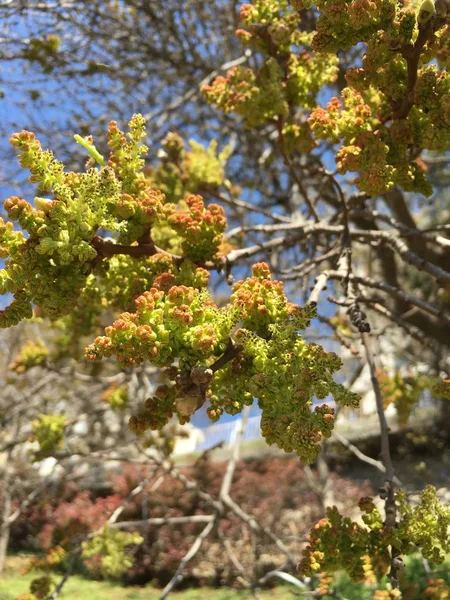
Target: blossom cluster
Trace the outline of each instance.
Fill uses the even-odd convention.
[[[29,340],[22,347],[14,359],[8,366],[9,370],[14,371],[18,374],[22,374],[32,367],[44,364],[46,361],[50,353],[49,349],[40,341],[36,342]]]
[[[327,353],[318,345],[305,342],[298,333],[315,313],[307,307],[291,317],[270,327],[270,338],[266,339],[244,329],[237,332],[236,339],[243,347],[242,355],[236,358],[212,379],[209,414],[215,421],[224,410],[232,415],[240,412],[245,404],[250,405],[256,397],[261,410],[261,431],[267,442],[276,445],[287,452],[296,452],[304,463],[314,462],[320,452],[322,440],[330,436],[334,425],[334,409],[325,404],[318,405],[312,411],[312,399],[324,400],[329,395],[334,396],[336,403],[343,406],[357,406],[359,397],[333,381],[332,375],[341,365],[340,359],[333,353]]]
[[[118,578],[134,565],[134,558],[132,554],[126,552],[127,547],[141,545],[145,538],[135,532],[126,532],[111,528],[106,525],[99,534],[95,536],[91,539],[82,543],[82,550],[81,555],[83,560],[88,563],[93,572],[104,577],[111,578]]]
[[[346,49],[363,40],[368,45],[361,66],[349,68],[346,74],[348,86],[341,92],[344,108],[336,97],[325,109],[317,108],[310,117],[311,128],[319,137],[342,145],[337,154],[337,163],[341,174],[349,171],[360,172],[355,182],[360,189],[370,195],[381,194],[397,184],[407,191],[416,191],[426,196],[431,195],[432,189],[426,178],[422,162],[411,156],[411,148],[445,151],[450,146],[450,132],[447,115],[448,110],[449,80],[447,71],[429,63],[435,60],[445,46],[445,15],[437,15],[425,22],[421,17],[424,10],[386,0],[354,0],[337,10],[334,2],[318,2],[317,6],[321,11],[313,44],[314,48],[334,52],[339,49]],[[358,106],[348,107],[346,101],[349,95],[357,95],[367,115],[362,115]],[[363,124],[364,132],[349,132],[345,122],[349,118]],[[420,64],[415,66],[413,55],[422,51]]]
[[[446,600],[450,595],[450,587],[444,579],[440,578],[428,578],[427,586],[423,593],[423,597],[429,600]]]
[[[413,373],[403,376],[398,370],[391,376],[385,371],[379,368],[378,375],[383,401],[385,408],[391,404],[395,406],[399,422],[401,426],[405,427],[413,409],[416,405],[422,392],[431,385],[431,379],[427,376]]]
[[[50,73],[53,69],[55,65],[59,48],[60,50],[61,40],[57,34],[49,34],[45,37],[39,38],[31,38],[26,45],[22,53],[23,58],[29,61],[38,63],[42,69],[44,73]]]
[[[395,15],[395,2],[391,0],[349,0],[339,3],[332,0],[317,0],[316,5],[319,11],[319,18],[317,22],[313,46],[316,50],[332,52],[348,49],[360,42],[369,40],[380,31],[390,26]]]
[[[226,180],[224,168],[231,152],[231,145],[225,145],[219,152],[217,140],[212,140],[206,147],[194,140],[190,140],[187,147],[182,137],[171,131],[161,142],[162,147],[158,154],[160,161],[158,165],[146,167],[146,177],[152,180],[156,187],[165,193],[167,202],[176,203],[187,193],[195,194],[200,193],[202,189],[213,190],[224,184]]]
[[[450,383],[449,379],[438,379],[414,370],[404,373],[397,369],[391,376],[386,370],[378,369],[378,376],[385,409],[391,404],[395,406],[400,426],[405,427],[414,408],[423,392],[427,390],[436,398],[441,398],[446,399],[450,398]]]
[[[129,399],[128,394],[128,389],[126,385],[118,385],[117,383],[113,382],[105,391],[101,396],[101,400],[108,403],[112,409],[123,410],[127,407]]]
[[[449,90],[448,60],[449,55],[447,13],[447,2],[429,2],[430,10],[409,3],[404,5],[393,0],[319,0],[315,3],[318,13],[315,33],[302,32],[301,12],[311,4],[302,0],[291,2],[292,9],[285,0],[256,1],[252,4],[244,4],[241,8],[242,28],[235,33],[244,45],[249,45],[264,57],[258,69],[242,66],[234,67],[224,76],[220,76],[202,88],[207,100],[226,113],[233,111],[243,116],[249,128],[272,123],[277,126],[285,152],[310,152],[320,140],[335,144],[336,162],[340,174],[356,173],[355,183],[360,190],[371,196],[382,194],[397,185],[410,192],[418,192],[425,196],[431,195],[432,188],[426,177],[424,165],[418,156],[422,150],[445,151],[450,147]],[[347,68],[345,76],[348,85],[324,107],[317,105],[317,94],[332,84],[337,76],[336,52],[348,50],[362,42],[367,45],[360,66]]]
[[[38,577],[34,578],[30,584],[30,593],[23,594],[16,599],[18,600],[45,600],[51,592],[53,587],[54,580],[50,575],[45,574]]]
[[[178,267],[167,253],[160,252],[151,256],[138,259],[124,255],[118,255],[111,258],[108,263],[108,267],[102,274],[101,291],[96,280],[88,280],[88,289],[98,290],[98,294],[104,298],[107,304],[117,309],[124,309],[132,311],[135,305],[134,300],[152,287],[166,291],[174,285],[185,285],[199,290],[205,288],[208,284],[210,277],[210,272],[201,267],[197,267],[193,262],[186,258]]]
[[[16,600],[44,600],[48,597],[52,590],[54,585],[54,580],[51,571],[65,560],[67,556],[67,551],[60,545],[54,547],[44,555],[31,559],[23,574],[26,574],[32,571],[37,571],[43,573],[32,580],[29,588],[30,592],[20,595]]]
[[[206,290],[200,291],[194,288],[182,285],[173,285],[167,291],[153,287],[135,300],[136,313],[122,313],[112,326],[105,328],[106,336],[99,336],[93,344],[86,349],[86,355],[89,360],[94,360],[115,355],[119,364],[124,367],[141,363],[147,360],[160,367],[169,367],[176,358],[181,360],[180,368],[193,367],[199,361],[204,361],[215,354],[219,355],[225,348],[228,334],[232,325],[232,312],[218,309]]]
[[[243,116],[248,127],[255,127],[282,119],[282,134],[288,138],[288,148],[310,151],[314,146],[307,123],[295,114],[293,108],[310,109],[316,105],[316,96],[321,88],[333,82],[337,76],[337,57],[330,54],[312,52],[313,34],[301,31],[299,14],[288,7],[287,1],[279,0],[264,1],[257,0],[252,4],[243,4],[240,12],[243,28],[236,31],[236,35],[244,44],[256,49],[265,55],[265,61],[259,69],[240,66],[231,68],[225,76],[219,76],[210,84],[203,85],[203,91],[208,101],[227,113],[233,111]]]
[[[134,565],[134,552],[128,551],[142,544],[144,538],[136,532],[126,532],[111,528],[106,520],[120,504],[120,498],[117,494],[104,498],[97,498],[93,503],[88,492],[84,489],[69,501],[60,502],[56,508],[52,506],[52,519],[42,529],[39,540],[43,549],[51,548],[44,554],[32,559],[25,572],[43,572],[44,574],[32,580],[30,587],[30,594],[23,595],[23,600],[45,600],[54,586],[52,574],[55,568],[65,563],[70,556],[74,533],[77,533],[78,539],[83,540],[80,545],[80,553],[83,563],[97,577],[118,578]]]
[[[193,261],[202,261],[217,258],[217,254],[226,226],[226,220],[224,211],[222,207],[216,204],[210,204],[206,209],[202,197],[198,195],[189,195],[184,199],[187,206],[187,210],[174,210],[168,217],[168,223],[179,235],[182,239],[182,249],[185,256]]]
[[[450,551],[450,539],[447,532],[450,525],[450,507],[439,502],[434,486],[428,485],[422,492],[416,505],[412,506],[407,502],[406,493],[402,490],[397,490],[395,497],[397,516],[397,523],[395,527],[387,527],[372,498],[361,498],[359,505],[362,512],[362,524],[340,514],[336,507],[327,509],[327,517],[318,522],[310,533],[309,542],[300,565],[301,573],[311,576],[318,571],[332,573],[343,568],[355,580],[362,580],[366,578],[368,569],[373,569],[380,577],[390,569],[392,559],[389,550],[389,545],[393,548],[397,557],[411,553],[415,548],[419,548],[424,558],[436,564],[441,564]]]
[[[226,148],[217,156],[214,144],[205,149],[194,144],[191,151],[186,153],[184,172],[189,175],[176,197],[172,195],[171,202],[155,185],[159,178],[162,182],[168,171],[162,168],[146,175],[145,158],[148,149],[142,142],[145,132],[145,121],[141,115],[135,115],[130,121],[128,135],[121,131],[115,122],[110,123],[108,131],[109,157],[107,162],[95,148],[92,138],[75,137],[90,156],[85,173],[66,172],[62,163],[54,158],[52,151],[43,149],[33,133],[25,131],[11,136],[11,142],[18,152],[21,166],[31,171],[30,180],[38,185],[39,194],[32,203],[17,197],[8,198],[3,205],[11,222],[0,219],[0,257],[6,259],[5,268],[0,269],[0,294],[13,293],[13,302],[0,312],[0,326],[7,327],[31,317],[33,305],[37,305],[42,315],[54,319],[70,313],[75,304],[97,306],[111,289],[128,290],[132,298],[149,288],[152,273],[147,272],[146,261],[159,251],[153,246],[133,258],[135,250],[125,251],[118,260],[116,251],[106,256],[101,250],[99,232],[112,232],[108,243],[135,246],[148,240],[161,245],[159,253],[178,256],[177,268],[185,259],[182,280],[196,280],[196,267],[193,263],[189,274],[190,259],[200,262],[219,259],[226,221],[223,209],[215,204],[205,205],[201,196],[186,193],[190,188],[217,185],[223,176],[219,173],[214,180],[211,169],[223,164],[227,156]],[[123,255],[146,282],[134,280],[131,273],[127,276],[119,263]],[[166,271],[174,272],[176,263],[172,264]],[[21,229],[14,229],[14,220]],[[115,273],[118,281],[112,282]],[[134,295],[133,285],[138,288]]]
[[[130,427],[139,434],[148,429],[161,429],[174,414],[183,423],[209,399],[208,414],[214,422],[225,411],[234,415],[256,399],[262,409],[262,432],[267,441],[289,451],[296,451],[304,462],[310,462],[318,456],[322,439],[331,435],[334,419],[334,410],[324,403],[311,411],[312,397],[322,400],[332,394],[339,405],[357,406],[360,397],[333,381],[333,375],[342,365],[335,353],[327,353],[319,345],[305,342],[299,333],[316,314],[312,304],[302,309],[288,301],[281,283],[272,279],[267,264],[259,263],[254,266],[252,276],[235,284],[228,305],[218,308],[206,290],[176,284],[166,289],[152,288],[135,300],[136,312],[122,314],[86,351],[87,358],[92,361],[114,355],[121,366],[130,366],[146,360],[157,366],[166,368],[166,374],[173,384],[160,386],[153,397],[147,400],[142,411],[130,419]]]
[[[36,197],[33,206],[25,200],[14,197],[5,200],[4,207],[10,219],[17,222],[28,235],[27,240],[20,231],[14,236],[13,243],[8,244],[8,240],[13,234],[6,228],[0,228],[1,244],[7,244],[8,254],[5,268],[0,273],[3,293],[10,292],[14,294],[14,302],[1,313],[0,321],[3,327],[16,324],[21,320],[31,316],[31,302],[40,305],[50,316],[57,316],[67,311],[67,298],[78,298],[89,270],[89,263],[98,255],[90,243],[99,227],[108,226],[107,204],[117,197],[118,184],[111,169],[97,170],[93,168],[82,174],[65,173],[62,163],[56,160],[50,151],[44,151],[32,133],[24,131],[11,137],[11,141],[18,151],[21,165],[31,171],[30,180],[38,183],[40,192],[53,192],[53,199]]]
[[[34,454],[34,460],[40,460],[50,455],[56,450],[60,449],[63,444],[66,418],[62,415],[42,414],[32,422],[32,433],[31,440],[39,443],[39,449]]]

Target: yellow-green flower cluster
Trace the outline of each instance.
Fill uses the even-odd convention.
[[[195,192],[203,186],[210,188],[215,188],[223,184],[225,178],[224,173],[224,166],[230,155],[231,150],[231,146],[226,146],[218,153],[218,140],[212,140],[206,148],[193,140],[189,140],[189,148],[185,153],[182,164],[182,169],[185,171],[186,187],[189,191]]]
[[[31,38],[26,45],[26,46],[22,53],[22,57],[27,60],[38,63],[43,70],[44,73],[50,73],[53,69],[56,61],[55,60],[60,47],[61,40],[57,34],[50,34],[42,38]]]
[[[429,578],[427,581],[427,586],[423,593],[423,598],[426,598],[428,600],[447,600],[450,596],[450,587],[444,579],[440,578]]]
[[[31,171],[31,180],[37,182],[41,191],[52,191],[54,200],[35,197],[35,209],[27,201],[14,197],[5,200],[4,207],[10,219],[17,222],[28,234],[28,238],[18,245],[18,235],[8,247],[9,257],[1,273],[2,289],[15,293],[15,302],[21,306],[11,315],[8,309],[1,313],[0,323],[4,326],[12,325],[30,316],[32,302],[38,304],[52,317],[68,312],[70,305],[69,298],[76,299],[82,288],[89,270],[89,264],[98,254],[90,244],[98,228],[112,226],[112,221],[108,218],[107,205],[117,196],[120,185],[111,169],[107,168],[101,171],[90,169],[84,174],[64,173],[63,164],[55,160],[51,152],[43,150],[33,134],[24,131],[11,137],[12,144],[18,149],[20,163]],[[12,234],[5,231],[3,236]]]
[[[121,182],[120,195],[115,199],[112,214],[121,222],[119,242],[129,244],[137,240],[154,225],[158,218],[166,201],[165,196],[160,190],[156,190],[144,174],[145,158],[149,148],[141,142],[145,136],[145,119],[140,115],[134,115],[129,124],[129,131],[127,135],[120,129],[115,121],[110,121],[107,134],[109,146],[111,150],[108,161],[109,168],[113,169],[116,179]]]
[[[337,57],[335,58],[323,53],[315,53],[310,50],[312,39],[312,34],[303,33],[297,35],[295,43],[304,48],[299,52],[290,54],[287,64],[287,68],[286,93],[288,101],[297,106],[308,108],[314,108],[316,105],[315,96],[323,86],[328,85],[336,80],[337,74]]]
[[[157,388],[154,396],[149,398],[145,401],[143,409],[137,414],[132,416],[129,421],[129,428],[139,436],[148,430],[161,430],[169,421],[177,411],[176,404],[176,387],[163,385]],[[177,415],[180,423],[185,422],[182,415],[179,412]]]
[[[336,155],[337,166],[340,173],[355,172],[360,173],[355,182],[359,189],[372,196],[384,193],[397,183],[408,191],[417,191],[427,196],[431,194],[432,189],[426,178],[421,162],[408,160],[411,143],[425,144],[425,118],[416,106],[409,112],[408,121],[394,121],[389,127],[383,124],[383,114],[386,110],[386,99],[384,94],[367,92],[363,93],[352,88],[345,88],[342,92],[342,105],[338,98],[333,98],[324,109],[319,107],[313,111],[308,121],[315,136],[320,139],[342,144]],[[432,136],[433,126],[427,136]]]
[[[14,226],[12,222],[5,222],[0,216],[0,258],[4,259],[15,253],[20,246],[24,243],[25,239],[23,233],[14,229]],[[4,294],[12,290],[11,283],[11,279],[4,270],[0,270],[0,293]]]
[[[362,518],[364,526],[340,514],[335,506],[328,509],[326,518],[318,522],[310,533],[309,544],[305,550],[300,567],[302,574],[310,576],[318,572],[330,573],[343,569],[355,580],[365,579],[368,556],[375,571],[379,576],[387,572],[390,567],[391,561],[389,546],[393,548],[396,556],[409,554],[419,549],[424,557],[436,564],[441,564],[450,551],[450,537],[448,531],[450,524],[450,506],[439,503],[434,486],[428,485],[421,494],[418,503],[414,506],[408,505],[404,490],[398,490],[395,495],[397,518],[396,527],[387,527],[371,498],[361,498],[359,505],[364,514]]]
[[[61,415],[42,414],[32,422],[32,435],[31,440],[36,441],[39,445],[39,449],[34,455],[34,460],[40,460],[50,455],[56,450],[60,449],[63,445],[65,426],[65,417]]]
[[[360,397],[333,381],[333,375],[342,365],[336,354],[325,352],[320,345],[305,342],[299,334],[316,314],[313,305],[302,309],[287,301],[281,282],[272,280],[268,266],[264,262],[254,265],[252,276],[235,284],[229,304],[222,308],[216,306],[206,291],[183,285],[173,285],[159,289],[155,287],[136,298],[136,313],[123,313],[106,331],[106,336],[99,337],[86,350],[87,359],[93,361],[114,355],[121,366],[130,366],[147,360],[156,366],[168,368],[175,385],[159,387],[154,397],[148,399],[142,411],[130,419],[130,427],[138,433],[163,427],[175,413],[183,423],[209,399],[211,405],[208,410],[211,420],[217,420],[224,411],[235,415],[256,399],[262,409],[262,432],[270,444],[274,443],[289,452],[296,451],[304,462],[311,462],[318,456],[322,439],[330,436],[334,421],[334,410],[325,404],[311,411],[312,399],[322,400],[332,395],[338,404],[345,406],[357,406]],[[234,333],[237,322],[242,326]]]
[[[83,560],[99,559],[98,568],[99,573],[105,577],[115,579],[119,578],[124,573],[134,565],[134,556],[126,551],[131,546],[136,546],[142,544],[144,538],[137,533],[125,532],[105,526],[100,533],[91,539],[82,543],[82,556]],[[98,564],[94,562],[91,564]]]
[[[203,261],[217,258],[218,249],[222,241],[222,236],[226,227],[226,220],[224,211],[222,207],[216,204],[211,204],[206,208],[200,195],[189,195],[184,199],[188,210],[176,210],[173,206],[173,211],[168,218],[168,223],[182,239],[182,248],[185,256],[194,261]]]
[[[356,172],[355,183],[360,190],[372,196],[385,193],[395,185],[401,186],[405,191],[431,195],[433,189],[427,180],[423,162],[411,155],[412,147],[443,152],[450,148],[449,77],[445,67],[449,56],[445,10],[432,10],[425,24],[424,9],[414,5],[405,6],[392,0],[319,0],[315,3],[319,13],[315,34],[301,32],[299,11],[309,7],[310,2],[294,2],[291,10],[285,0],[256,1],[252,4],[244,4],[241,8],[241,17],[244,27],[236,32],[242,42],[251,46],[263,55],[264,60],[258,70],[242,66],[236,67],[202,88],[208,100],[226,113],[233,111],[243,116],[249,128],[271,123],[278,125],[284,151],[310,152],[316,144],[308,129],[309,124],[316,139],[342,144],[335,155],[339,173]],[[363,41],[367,47],[360,66],[347,68],[346,76],[349,87],[342,91],[342,104],[336,97],[324,108],[316,106],[316,94],[334,81],[337,75],[336,51],[345,50]],[[297,109],[314,109],[307,122]]]
[[[314,49],[321,51],[335,52],[347,49],[360,42],[369,40],[374,34],[390,25],[394,17],[396,3],[392,0],[319,0],[315,2],[320,14],[316,27],[316,32],[313,42]]]
[[[373,504],[366,501],[364,510],[369,510],[371,525],[367,528],[348,517],[342,516],[336,507],[328,508],[326,517],[317,523],[310,533],[308,547],[304,550],[300,568],[301,573],[306,576],[311,576],[319,572],[333,573],[338,570],[345,570],[353,580],[364,580],[366,576],[366,569],[367,561],[365,557],[369,556],[374,570],[380,575],[384,574],[388,569],[390,562],[388,547],[382,538],[383,520],[380,514]]]
[[[116,383],[112,383],[102,395],[101,400],[108,403],[111,407],[113,409],[123,410],[127,407],[129,399],[128,394],[128,389],[126,385],[119,385]]]
[[[418,503],[414,506],[408,504],[405,490],[397,490],[396,495],[396,501],[399,515],[398,526],[395,531],[396,538],[394,543],[401,553],[407,554],[413,552],[415,547],[419,548],[424,558],[435,564],[441,564],[450,553],[450,537],[449,533],[450,521],[450,506],[446,504],[441,504],[437,496],[435,487],[429,484],[421,494]]]
[[[240,9],[240,18],[245,29],[237,29],[236,34],[243,43],[255,49],[268,54],[289,52],[290,46],[294,44],[298,33],[299,15],[290,9],[286,0],[256,0],[251,4],[243,4]]]
[[[166,290],[175,285],[185,285],[199,290],[207,286],[210,276],[208,271],[200,267],[196,267],[194,263],[187,259],[182,262],[180,266],[176,265],[169,255],[162,253],[157,253],[152,256],[139,259],[124,255],[118,255],[111,258],[108,262],[108,268],[104,270],[99,269],[99,281],[95,284],[101,288],[103,297],[108,304],[118,309],[132,311],[134,307],[134,300],[152,287]]]
[[[267,338],[269,325],[286,320],[288,316],[296,312],[297,306],[287,301],[282,282],[272,280],[269,267],[264,263],[256,263],[252,269],[252,277],[236,282],[233,287],[230,302],[239,309],[243,327]]]
[[[217,372],[211,383],[209,416],[215,421],[225,411],[231,414],[239,413],[245,404],[250,405],[256,398],[262,411],[261,424],[262,433],[269,444],[274,444],[288,452],[296,452],[304,463],[312,462],[320,454],[320,442],[331,435],[334,423],[334,410],[324,403],[312,410],[313,398],[321,400],[333,395],[338,404],[345,406],[358,406],[359,397],[333,381],[333,375],[342,363],[335,353],[328,353],[318,345],[305,342],[298,332],[307,327],[311,318],[315,316],[315,308],[309,306],[303,309],[296,307],[288,312],[282,309],[270,325],[258,328],[259,334],[247,329],[239,329],[235,337],[237,342],[242,345],[244,351],[222,370]]]
[[[274,58],[269,58],[257,74],[251,68],[237,67],[232,67],[225,76],[219,76],[209,85],[203,86],[202,90],[208,101],[226,113],[235,112],[243,116],[248,127],[256,127],[276,118],[280,115],[288,115],[288,104],[282,89],[282,84],[284,76],[282,69]]]
[[[15,359],[9,364],[8,369],[14,371],[18,374],[20,374],[35,366],[41,365],[45,363],[50,353],[49,349],[40,341],[36,342],[29,340],[23,345]]]
[[[48,575],[44,575],[40,577],[33,580],[30,585],[30,592],[38,599],[45,599],[50,593],[52,589],[53,583],[53,579]]]
[[[189,259],[201,263],[218,258],[226,223],[223,209],[215,204],[206,206],[200,196],[188,195],[183,198],[189,184],[184,182],[175,203],[167,202],[164,193],[154,188],[154,182],[144,174],[146,146],[141,143],[145,132],[145,121],[141,115],[134,115],[129,124],[129,134],[124,134],[113,121],[108,128],[108,142],[111,149],[108,165],[95,147],[92,138],[75,137],[90,155],[88,170],[83,173],[65,172],[63,164],[55,159],[52,152],[43,149],[32,133],[24,131],[11,137],[11,142],[18,152],[21,165],[31,171],[30,180],[37,183],[41,192],[50,197],[35,196],[34,205],[17,197],[8,198],[3,205],[10,219],[17,222],[24,232],[14,230],[14,224],[0,220],[0,257],[6,259],[5,268],[0,270],[0,294],[13,293],[13,303],[0,312],[0,327],[7,327],[31,317],[33,305],[37,305],[42,315],[57,318],[70,313],[77,304],[94,307],[88,311],[92,318],[84,320],[93,326],[101,309],[110,301],[121,309],[128,308],[135,297],[159,283],[152,280],[164,274],[173,274],[172,283],[187,283],[194,286],[206,285],[207,277]],[[192,143],[192,149],[184,154],[184,171],[193,187],[218,185],[223,180],[223,165],[227,155],[227,148],[217,155],[214,143],[205,149]],[[120,259],[113,248],[109,254],[101,252],[103,240],[97,233],[109,230],[114,236],[106,242],[135,246],[147,241],[148,247],[142,252],[125,249]],[[167,143],[173,159],[178,151],[168,139]],[[183,255],[175,261],[171,259],[170,253]],[[154,244],[161,244],[164,251],[160,252]],[[152,253],[158,257],[152,262]],[[179,267],[185,258],[187,263]]]
[[[353,171],[361,173],[356,180],[359,189],[371,195],[382,194],[397,183],[407,191],[417,191],[428,197],[433,191],[426,179],[421,162],[410,158],[410,149],[414,147],[445,152],[450,147],[449,110],[449,77],[447,71],[429,63],[445,52],[443,19],[433,18],[433,28],[425,39],[418,67],[413,67],[412,48],[422,26],[418,22],[418,12],[411,6],[404,7],[389,0],[354,0],[342,3],[327,0],[316,5],[321,12],[312,46],[334,52],[338,48],[347,48],[362,40],[366,41],[367,49],[362,61],[362,67],[348,69],[346,75],[348,85],[363,96],[369,113],[363,117],[364,136],[354,130],[352,137],[342,121],[347,105],[338,117],[336,101],[327,106],[326,111],[320,108],[313,112],[310,122],[314,133],[321,138],[334,142],[341,141],[343,145],[337,154],[338,166],[341,172]],[[350,120],[359,121],[358,110],[354,107],[347,112]],[[346,88],[342,93],[344,104],[349,92]]]
[[[206,361],[213,356],[224,352],[232,324],[232,311],[217,308],[206,290],[200,291],[194,288],[182,285],[171,287],[166,291],[153,287],[135,300],[136,313],[123,313],[111,326],[106,328],[106,336],[98,337],[93,344],[86,349],[86,355],[89,360],[93,360],[114,355],[121,366],[135,365],[147,360],[160,367],[169,366],[178,358],[182,367]]]
[[[239,13],[245,29],[240,29],[235,33],[243,43],[250,45],[265,55],[265,60],[259,71],[246,67],[232,67],[225,76],[219,76],[210,84],[204,86],[203,91],[210,103],[214,104],[226,113],[233,111],[243,116],[248,127],[255,127],[280,118],[286,119],[292,125],[288,130],[290,137],[294,136],[298,137],[298,148],[302,148],[301,139],[303,135],[309,136],[305,131],[306,123],[297,131],[293,125],[301,126],[295,120],[291,109],[295,107],[310,108],[315,107],[315,96],[322,87],[333,82],[337,76],[337,57],[329,54],[318,54],[311,51],[313,34],[302,32],[299,27],[300,19],[299,14],[289,8],[287,0],[257,0],[252,4],[243,4]],[[290,139],[290,148],[296,146]],[[305,148],[308,152],[313,146],[309,145]]]
[[[378,122],[373,116],[371,106],[364,99],[361,93],[351,88],[345,88],[341,93],[342,103],[337,97],[332,98],[325,109],[318,107],[314,110],[309,119],[310,126],[315,136],[320,139],[328,139],[331,141],[336,142],[343,138],[345,144],[350,144],[352,140],[371,130]]]
[[[200,193],[205,189],[214,189],[225,183],[225,165],[230,155],[231,145],[226,145],[219,152],[217,140],[212,140],[206,147],[191,139],[187,148],[184,141],[178,134],[171,132],[161,141],[162,149],[158,154],[160,161],[157,165],[146,167],[145,172],[148,179],[152,181],[155,187],[165,193],[166,201],[178,205],[182,201],[186,194],[195,194]]]
[[[412,373],[406,376],[402,376],[397,370],[392,377],[387,373],[380,369],[378,374],[383,401],[385,408],[393,403],[396,409],[400,425],[404,427],[406,426],[411,413],[418,401],[422,392],[431,385],[431,380],[428,376]]]

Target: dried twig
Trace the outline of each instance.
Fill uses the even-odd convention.
[[[349,450],[360,460],[374,467],[383,473],[387,472],[385,465],[381,461],[374,459],[360,451],[358,448],[343,436],[336,431],[335,430],[331,436],[339,442]],[[400,480],[394,475],[393,480],[395,484],[401,486],[402,484]]]

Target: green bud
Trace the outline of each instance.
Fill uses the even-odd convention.
[[[34,202],[37,209],[43,211],[46,215],[50,210],[52,201],[48,199],[37,197],[35,197]]]

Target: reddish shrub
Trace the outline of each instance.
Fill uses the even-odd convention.
[[[72,486],[63,486],[57,495],[50,495],[29,507],[14,526],[13,536],[20,534],[24,519],[38,532],[40,545],[44,550],[52,545],[72,542],[99,528],[137,485],[145,481],[144,490],[125,504],[120,520],[140,520],[157,517],[169,517],[211,513],[211,507],[194,492],[187,492],[182,483],[169,477],[155,490],[150,489],[161,473],[153,473],[146,467],[131,464],[121,466],[120,472],[110,473],[113,495],[97,498],[89,491],[74,490]],[[300,553],[301,545],[299,541],[322,515],[317,497],[311,490],[304,472],[297,459],[286,457],[267,457],[239,462],[236,467],[231,492],[233,498],[243,510],[255,516],[261,524],[286,540],[292,551]],[[254,547],[249,530],[236,515],[229,511],[220,522],[220,532],[213,532],[203,545],[195,560],[187,566],[185,582],[201,584],[233,583],[236,573],[224,551],[219,533],[225,534],[238,558],[248,572],[263,573],[284,561],[274,543],[263,536]],[[124,576],[125,581],[136,584],[153,583],[163,585],[171,578],[181,560],[204,525],[200,522],[181,525],[147,526],[138,528],[145,541],[135,552],[135,564]],[[200,488],[214,497],[218,497],[226,467],[225,463],[211,463],[207,456],[200,459],[193,465],[182,470],[184,474],[197,482]],[[345,512],[355,506],[359,497],[369,495],[371,491],[367,483],[359,485],[332,473],[332,487],[338,507]]]

